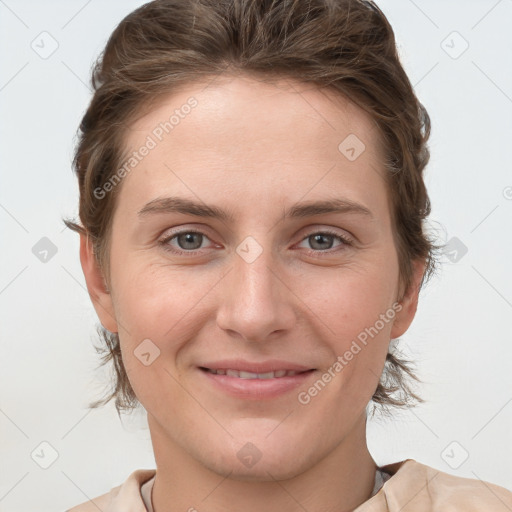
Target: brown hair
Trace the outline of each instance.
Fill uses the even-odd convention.
[[[281,77],[328,88],[351,100],[369,114],[377,127],[387,153],[383,166],[386,170],[402,288],[406,292],[412,281],[413,260],[423,260],[427,266],[420,285],[430,278],[435,269],[435,252],[438,248],[424,231],[423,225],[430,212],[430,203],[422,176],[430,156],[427,144],[430,133],[430,117],[417,98],[397,54],[394,33],[384,14],[372,1],[359,0],[157,0],[143,5],[124,18],[111,35],[103,52],[96,62],[92,75],[94,94],[82,121],[73,163],[79,182],[79,214],[81,225],[66,219],[66,226],[90,237],[98,263],[109,283],[109,245],[111,224],[120,184],[100,199],[95,192],[111,180],[123,163],[123,141],[126,127],[159,99],[185,85],[228,73],[251,74],[268,81]],[[407,376],[419,381],[400,354],[391,349],[387,356],[383,374],[371,400],[382,408],[411,406],[423,401],[411,388]],[[123,366],[118,335],[99,326],[99,332],[105,344],[96,350],[103,353],[102,365],[113,360],[115,384],[106,397],[93,403],[92,408],[114,399],[117,411],[132,409],[138,402]]]

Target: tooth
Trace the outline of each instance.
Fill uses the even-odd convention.
[[[240,371],[239,373],[239,377],[243,379],[257,379],[259,374],[255,373],[243,371]]]
[[[259,379],[267,379],[274,378],[275,375],[274,372],[268,372],[264,373],[259,373],[258,376]]]
[[[241,371],[233,369],[208,369],[211,373],[221,375],[226,375],[232,377],[247,379],[265,379],[278,378],[288,376],[292,376],[296,375],[301,372],[294,371],[280,370],[273,371],[271,372],[257,373],[245,371]]]

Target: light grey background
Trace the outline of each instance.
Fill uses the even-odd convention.
[[[100,360],[94,351],[96,316],[88,298],[78,256],[78,235],[64,228],[60,217],[77,215],[77,185],[71,170],[73,138],[90,97],[89,70],[119,20],[143,1],[50,1],[0,0],[0,150],[1,164],[0,217],[2,240],[0,287],[1,340],[0,407],[0,511],[60,511],[103,493],[120,484],[134,469],[155,467],[149,436],[143,413],[120,422],[112,405],[90,413],[85,404],[99,396],[109,375],[108,371],[95,369]],[[450,248],[467,246],[467,254],[445,254],[440,274],[423,290],[416,319],[402,340],[403,351],[417,362],[426,404],[388,420],[373,420],[368,427],[369,449],[379,465],[410,457],[451,474],[485,480],[512,489],[512,273],[511,269],[512,237],[512,37],[512,0],[377,0],[395,30],[403,64],[432,119],[431,159],[426,176],[433,207],[432,222],[442,242],[450,240]],[[31,250],[44,236],[50,239],[58,251],[42,263]]]

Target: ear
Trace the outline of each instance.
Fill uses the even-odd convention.
[[[106,286],[104,277],[93,251],[93,247],[90,238],[86,235],[80,233],[80,259],[88,291],[93,305],[103,327],[109,331],[114,333],[118,332],[118,328],[113,307],[112,297]]]
[[[421,260],[413,260],[413,274],[411,283],[408,290],[407,289],[400,303],[402,308],[395,316],[391,333],[391,339],[395,339],[400,337],[406,332],[413,320],[416,312],[419,298],[420,285],[425,271],[426,265],[425,261]]]

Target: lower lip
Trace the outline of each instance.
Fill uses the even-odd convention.
[[[216,386],[223,391],[235,397],[247,399],[254,399],[258,400],[274,398],[289,392],[303,384],[307,380],[316,372],[313,370],[290,376],[266,379],[245,379],[224,375],[215,374],[205,370],[198,369],[203,374]]]

